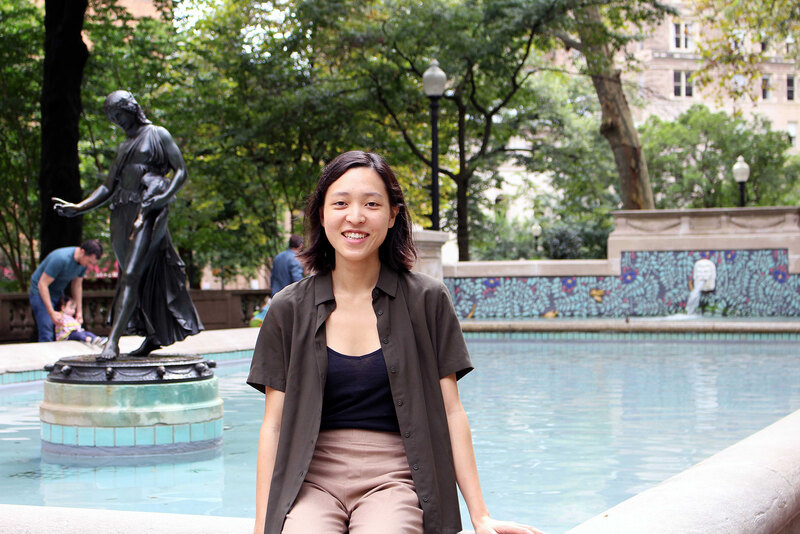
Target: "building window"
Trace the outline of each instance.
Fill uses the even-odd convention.
[[[691,35],[692,25],[688,23],[673,23],[672,28],[672,44],[674,49],[683,50],[690,50],[693,46]]]
[[[767,100],[771,98],[771,75],[763,75],[761,81],[761,89],[762,99]]]
[[[692,74],[692,71],[673,71],[674,92],[674,96],[679,97],[693,97],[693,87],[691,78]]]
[[[788,134],[791,146],[796,146],[797,134],[797,122],[788,122],[787,127],[787,134]]]
[[[786,91],[786,95],[787,101],[795,101],[795,78],[792,74],[787,76]]]

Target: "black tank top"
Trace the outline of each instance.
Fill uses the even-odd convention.
[[[381,431],[400,432],[396,415],[383,353],[381,349],[363,356],[347,356],[328,348],[328,372],[324,392],[321,426],[321,430],[350,428]]]

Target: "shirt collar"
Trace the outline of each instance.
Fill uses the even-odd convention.
[[[331,271],[327,273],[316,276],[314,294],[315,298],[315,305],[318,306],[323,303],[334,300]],[[398,280],[398,273],[381,263],[381,268],[376,286],[376,288],[393,298],[396,296]]]
[[[398,280],[398,273],[392,269],[381,263],[381,270],[379,274],[379,278],[377,283],[376,288],[382,291],[389,296],[393,298],[396,296]]]

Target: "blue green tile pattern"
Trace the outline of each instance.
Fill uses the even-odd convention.
[[[164,445],[171,445],[179,443],[192,443],[218,439],[222,437],[223,431],[223,418],[194,424],[172,425],[162,425],[134,427],[87,427],[65,426],[41,422],[41,440],[51,443],[62,445],[73,445],[91,447],[130,447]]]
[[[0,374],[0,385],[6,385],[34,381],[43,380],[47,377],[47,372],[43,370],[27,370],[29,371],[12,372],[8,372]]]
[[[579,318],[641,316],[662,316],[683,312],[691,289],[692,268],[699,259],[710,259],[717,267],[716,290],[701,295],[700,311],[707,316],[754,317],[800,317],[800,276],[788,273],[788,251],[784,249],[772,250],[729,250],[624,252],[621,257],[621,276],[503,277],[469,278],[445,278],[459,317],[481,319],[516,319],[540,317],[574,317]]]

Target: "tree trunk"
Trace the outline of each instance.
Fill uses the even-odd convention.
[[[80,182],[78,150],[79,130],[79,121],[82,108],[80,94],[84,66],[88,58],[88,51],[81,34],[85,12],[88,4],[88,0],[45,0],[45,46],[44,71],[41,100],[42,132],[41,168],[39,180],[41,216],[41,239],[40,260],[57,247],[81,244],[82,221],[80,217],[72,218],[59,217],[52,208],[51,197],[55,196],[71,202],[78,202],[82,197]]]
[[[599,7],[593,6],[583,10],[578,30],[583,54],[601,106],[602,116],[600,131],[609,143],[613,151],[620,180],[620,194],[624,209],[654,209],[654,202],[645,158],[629,106],[622,87],[620,71],[613,66],[615,51],[602,40],[598,30],[604,23]]]
[[[654,203],[646,161],[628,103],[621,85],[621,75],[618,70],[604,75],[595,74],[591,76],[602,110],[602,120],[600,130],[612,148],[620,180],[620,193],[624,209],[654,209]]]

